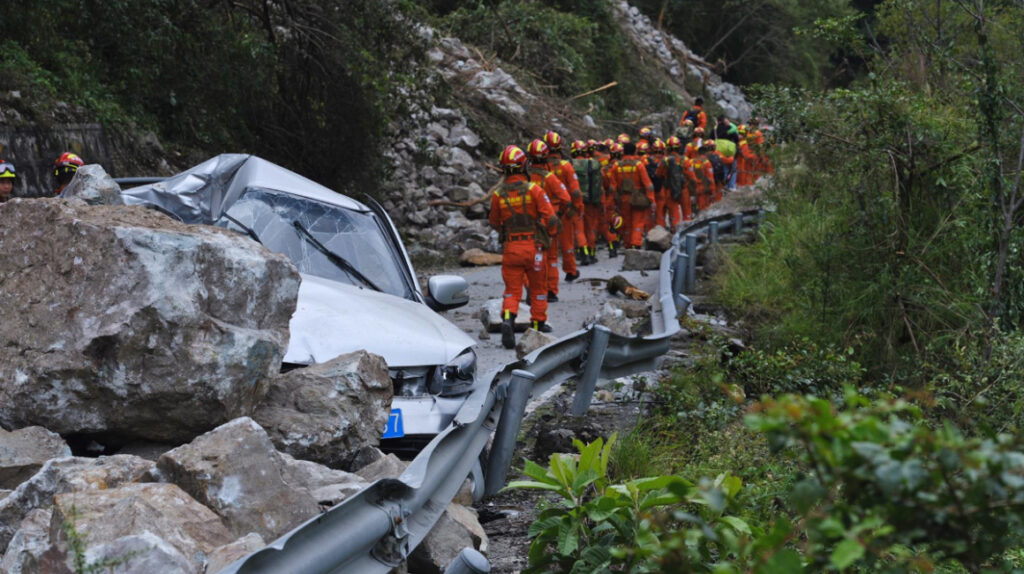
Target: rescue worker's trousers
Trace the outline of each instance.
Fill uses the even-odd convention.
[[[680,202],[672,198],[671,193],[667,190],[662,192],[665,196],[665,202],[663,206],[659,208],[659,215],[661,215],[663,221],[662,225],[671,231],[675,231],[680,224],[681,218],[681,207]]]
[[[547,321],[547,297],[546,258],[542,249],[539,253],[533,238],[528,240],[510,241],[504,243],[501,271],[505,286],[502,303],[502,318],[506,318],[506,312],[517,314],[524,284],[524,276],[529,282],[531,321]],[[541,258],[540,264],[536,265],[535,259],[539,254]]]
[[[654,193],[656,202],[655,209],[655,224],[663,227],[667,227],[666,223],[668,218],[666,216],[668,196],[668,192],[665,188]]]
[[[551,246],[546,250],[545,257],[545,263],[547,271],[546,280],[547,291],[557,295],[559,291],[559,256],[561,252],[561,232],[556,236],[552,237]]]
[[[585,205],[584,209],[577,213],[574,217],[575,243],[575,247],[579,248],[588,245],[587,241],[587,237],[585,229],[584,217],[585,213]]]
[[[627,198],[621,207],[625,231],[623,232],[624,238],[624,243],[626,247],[642,247],[648,222],[652,221],[653,217],[651,207],[634,207],[630,205]]]
[[[576,236],[576,215],[565,215],[562,219],[562,229],[559,234],[558,241],[561,250],[562,266],[562,270],[571,274],[576,274],[577,270],[577,264],[575,256]],[[557,259],[554,273],[557,282]],[[550,274],[549,276],[549,284],[551,283]],[[557,289],[553,292],[557,293]]]
[[[585,244],[591,251],[593,255],[598,235],[603,235],[608,242],[615,241],[615,235],[609,231],[609,223],[605,215],[605,211],[601,205],[596,205],[586,204],[584,210],[584,224],[586,241]]]

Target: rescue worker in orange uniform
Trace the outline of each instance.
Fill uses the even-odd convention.
[[[528,166],[527,171],[530,181],[540,186],[546,193],[558,218],[557,233],[553,235],[551,242],[547,249],[547,299],[549,303],[558,301],[559,281],[559,266],[558,259],[561,250],[559,240],[559,236],[565,221],[565,216],[571,207],[571,199],[565,187],[557,176],[550,171],[548,161],[548,147],[541,139],[535,139],[527,147]],[[570,258],[575,258],[570,250]]]
[[[57,182],[57,186],[52,195],[59,196],[72,179],[79,168],[84,165],[84,161],[76,154],[69,152],[65,152],[54,162],[54,176]]]
[[[573,168],[579,181],[584,208],[583,226],[585,237],[581,265],[589,265],[597,262],[596,255],[596,243],[598,231],[604,218],[604,198],[601,167],[600,162],[592,156],[589,145],[581,141],[576,141],[571,144],[570,150],[572,157]]]
[[[712,202],[717,202],[722,200],[724,191],[727,181],[729,170],[734,162],[734,157],[726,156],[717,149],[717,145],[715,139],[707,139],[705,145],[705,155],[712,164],[715,175],[714,179],[715,183]],[[722,166],[717,169],[716,166]]]
[[[636,155],[636,144],[630,142],[623,144],[623,156],[613,169],[612,177],[617,186],[616,190],[619,201],[619,212],[622,216],[628,237],[623,242],[630,248],[640,248],[643,243],[645,229],[648,221],[653,221],[655,200],[653,185],[641,158]]]
[[[655,184],[653,175],[656,173],[656,165],[654,165],[650,154],[651,150],[651,144],[645,139],[640,139],[636,144],[636,153],[647,173],[648,177],[651,181],[654,189],[654,202],[652,206],[652,217],[647,220],[644,227],[644,236],[656,224],[657,212],[657,198],[659,191],[659,182]]]
[[[655,188],[655,193],[656,207],[654,224],[664,227],[669,227],[668,222],[672,216],[666,217],[666,212],[668,208],[668,191],[663,177],[659,172],[659,168],[665,156],[666,148],[665,142],[659,138],[655,138],[652,143],[650,151],[648,155],[648,173]]]
[[[737,146],[736,160],[737,172],[737,186],[747,186],[754,183],[754,173],[757,168],[757,164],[758,158],[750,147],[747,137],[748,133],[748,129],[746,125],[741,125],[737,127],[740,135],[740,140]]]
[[[547,131],[544,136],[544,142],[548,147],[548,167],[559,179],[563,184],[568,192],[572,203],[562,216],[563,220],[563,226],[559,238],[559,242],[562,253],[562,270],[566,272],[565,281],[570,282],[579,278],[577,263],[577,247],[585,244],[586,240],[583,231],[582,213],[584,209],[579,183],[571,162],[564,158],[562,150],[563,140],[559,134],[553,131]]]
[[[685,158],[681,155],[682,141],[677,137],[673,136],[668,138],[666,146],[667,152],[658,167],[658,174],[662,179],[665,198],[665,205],[668,212],[668,220],[671,226],[671,231],[677,231],[681,221],[692,221],[693,217],[690,194],[687,183],[684,164]]]
[[[705,155],[701,154],[693,158],[687,158],[688,169],[686,171],[687,177],[691,183],[691,189],[693,189],[698,209],[698,211],[705,211],[710,205],[710,200],[714,190],[714,178],[713,167],[710,161],[708,161]]]
[[[557,223],[554,210],[542,188],[526,178],[527,155],[517,146],[507,146],[498,159],[504,173],[504,179],[491,197],[489,223],[500,233],[503,245],[502,274],[505,285],[502,306],[502,344],[507,350],[515,347],[514,323],[523,289],[523,277],[527,277],[532,287],[530,294],[531,319],[533,328],[542,331],[551,329],[546,325],[547,311],[545,256],[544,242],[551,237]]]
[[[684,154],[686,158],[694,159],[701,153],[701,148],[704,142],[703,138],[704,134],[703,128],[695,128],[694,130],[693,137],[690,142],[686,144]]]
[[[692,121],[695,129],[699,128],[704,131],[707,127],[707,115],[703,108],[703,98],[700,97],[695,98],[693,106],[684,113],[680,120],[679,125],[682,126],[684,121],[688,120]]]
[[[621,231],[623,224],[623,219],[619,210],[617,192],[618,187],[617,172],[616,168],[622,157],[623,149],[621,145],[610,140],[606,140],[610,154],[602,169],[602,181],[604,193],[604,210],[605,216],[602,229],[606,230],[609,249],[609,258],[616,258],[618,254],[617,250],[622,244]]]

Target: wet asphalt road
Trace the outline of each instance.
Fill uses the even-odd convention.
[[[548,323],[553,329],[552,336],[561,337],[585,327],[608,300],[621,299],[623,295],[611,295],[606,290],[606,283],[587,281],[592,278],[609,279],[616,275],[621,275],[634,285],[654,296],[658,286],[658,271],[621,271],[624,258],[620,251],[619,257],[610,260],[606,249],[600,248],[597,254],[598,263],[579,267],[580,278],[571,283],[560,281],[559,301],[548,305]],[[516,360],[515,350],[505,350],[501,345],[499,333],[490,333],[487,338],[481,338],[484,326],[479,313],[488,299],[501,299],[504,288],[499,266],[448,269],[443,273],[460,275],[466,278],[470,285],[470,303],[462,308],[446,312],[445,316],[477,341],[478,373],[485,374]],[[517,332],[517,342],[523,334]]]

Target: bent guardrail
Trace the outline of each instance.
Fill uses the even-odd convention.
[[[739,233],[763,220],[764,211],[748,211],[711,218],[685,227],[674,236],[673,245],[660,260],[658,292],[651,300],[651,334],[625,338],[598,324],[566,336],[484,377],[490,384],[475,389],[447,429],[432,440],[397,479],[381,479],[322,514],[310,520],[268,545],[221,570],[225,574],[289,574],[384,573],[401,564],[426,536],[469,476],[473,479],[475,501],[499,491],[504,485],[528,400],[570,378],[579,378],[572,414],[585,414],[599,378],[612,379],[656,368],[657,359],[668,350],[671,337],[680,331],[678,313],[690,304],[684,293],[694,291],[697,251],[717,241],[721,233]],[[492,433],[494,437],[489,453],[483,454]]]

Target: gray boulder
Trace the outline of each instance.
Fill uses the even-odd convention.
[[[473,510],[454,504],[450,504],[430,532],[408,558],[409,571],[419,574],[441,574],[444,570],[464,548],[472,547],[483,552],[487,552],[487,537]]]
[[[202,504],[210,508],[222,518],[234,536],[239,537],[254,531],[267,540],[277,538],[318,513],[321,508],[308,492],[295,489],[286,482],[281,458],[264,430],[250,418],[243,417],[223,425],[197,438],[191,443],[172,450],[161,456],[156,465],[162,478],[179,486]]]
[[[82,199],[89,205],[124,205],[120,186],[109,176],[101,165],[95,164],[83,165],[77,170],[72,180],[62,192],[61,197]]]
[[[532,352],[545,346],[557,340],[557,338],[549,334],[543,333],[529,327],[525,332],[518,340],[515,347],[517,358],[521,359]]]
[[[45,462],[51,459],[71,456],[71,450],[60,436],[42,427],[34,426],[9,432],[0,428],[0,488],[12,489],[33,476]]]
[[[154,467],[152,462],[131,455],[117,455],[108,457],[90,458],[70,457],[50,460],[31,478],[20,485],[6,497],[0,500],[0,552],[4,552],[21,523],[33,510],[40,509],[47,510],[52,508],[54,497],[59,494],[74,492],[81,493],[103,489],[116,488],[120,485],[145,479]]]
[[[502,299],[490,299],[484,303],[479,312],[479,316],[487,332],[496,333],[500,332],[500,326],[502,322]],[[524,331],[529,327],[531,312],[529,305],[521,302],[515,320],[516,331]]]
[[[387,420],[393,393],[393,385],[383,358],[364,351],[339,356],[329,361],[290,371],[279,377],[253,415],[253,419],[265,429],[271,440],[278,449],[300,459],[310,460],[336,468],[349,468],[361,448],[368,445],[376,446]]]
[[[0,334],[0,425],[10,429],[38,424],[58,433],[115,433],[125,437],[180,443],[242,414],[250,414],[278,370],[288,339],[288,324],[295,305],[300,277],[290,262],[241,235],[217,228],[183,224],[140,206],[88,206],[73,200],[39,199],[5,203],[0,209]]]
[[[215,549],[209,556],[206,572],[209,574],[215,574],[234,562],[254,552],[263,548],[266,544],[262,537],[255,533],[251,533],[230,543]]]
[[[51,550],[72,560],[75,552],[63,528],[73,528],[75,534],[87,542],[87,555],[95,556],[90,561],[95,563],[102,555],[125,560],[120,566],[141,573],[140,564],[145,562],[154,568],[149,572],[164,572],[164,558],[169,567],[200,574],[205,570],[207,555],[218,547],[231,542],[233,538],[215,513],[197,502],[176,485],[155,483],[135,483],[109,489],[62,494],[55,497],[51,527]],[[139,555],[116,554],[115,548],[134,547],[136,543],[126,541],[141,535],[152,535],[161,541],[156,547],[161,549],[155,555],[147,551]],[[187,560],[187,565],[180,562],[179,555]],[[163,549],[165,543],[173,552]]]
[[[281,452],[282,476],[286,483],[299,490],[307,492],[323,509],[330,508],[366,487],[369,483],[357,474],[333,469],[310,461],[298,460]]]
[[[632,249],[628,249],[624,251],[622,271],[639,270],[653,270],[658,269],[660,265],[661,253],[655,251]]]
[[[52,509],[37,509],[30,512],[20,524],[17,531],[12,538],[0,563],[0,571],[9,574],[29,574],[40,572],[40,559],[49,547],[50,528]]]
[[[646,243],[647,247],[652,248],[658,251],[662,252],[666,251],[672,247],[672,241],[673,235],[664,226],[656,226],[646,233]]]

